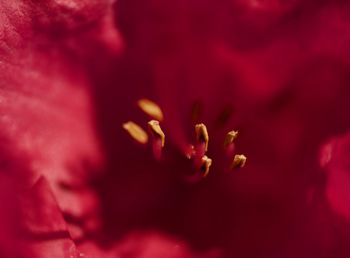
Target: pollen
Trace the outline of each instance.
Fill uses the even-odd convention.
[[[245,155],[235,155],[233,161],[231,165],[231,168],[243,168],[245,166],[246,162],[247,159]]]
[[[201,160],[200,172],[202,173],[203,177],[206,177],[208,175],[210,167],[212,164],[212,159],[209,158],[205,155],[204,155]]]
[[[209,136],[208,134],[207,127],[202,123],[195,125],[195,131],[197,142],[202,143],[204,143],[205,147],[205,151],[209,150],[208,149]]]
[[[226,148],[235,141],[235,140],[238,136],[238,131],[232,131],[228,132],[225,138],[224,143],[224,147]]]
[[[154,102],[148,99],[140,99],[137,103],[140,109],[152,118],[153,118],[159,121],[163,121],[163,113],[160,107]]]
[[[146,144],[148,141],[148,136],[146,132],[138,125],[130,120],[122,125],[123,127],[135,141],[139,142],[137,143]]]
[[[165,135],[160,126],[159,121],[155,120],[152,120],[148,122],[148,126],[152,135],[155,139],[159,139],[161,142],[161,146],[164,147],[165,141]]]

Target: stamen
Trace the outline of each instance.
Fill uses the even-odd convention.
[[[238,131],[232,131],[228,132],[225,138],[224,145],[225,149],[226,148],[234,142],[234,141],[238,136]]]
[[[212,164],[212,159],[209,158],[205,155],[204,155],[201,160],[202,163],[200,167],[200,172],[201,172],[203,177],[206,177],[208,175],[210,167]]]
[[[234,142],[235,140],[238,136],[238,131],[232,131],[228,132],[225,138],[224,142],[224,146],[226,154],[227,157],[231,158],[234,152],[235,146]]]
[[[140,99],[137,103],[140,109],[151,117],[159,121],[163,121],[163,113],[160,107],[154,102],[148,99]]]
[[[198,124],[196,124],[195,127],[196,139],[198,143],[203,144],[204,144],[204,150],[207,151],[208,149],[209,136],[208,133],[206,126],[202,123]]]
[[[153,138],[153,151],[154,155],[157,160],[160,160],[161,156],[161,151],[165,144],[165,135],[161,128],[159,124],[159,121],[153,120],[152,120],[148,122],[149,129]]]
[[[161,146],[164,147],[165,141],[165,135],[161,128],[159,124],[159,121],[155,120],[152,120],[148,122],[148,125],[152,135],[155,139],[160,139],[161,143]]]
[[[146,132],[138,125],[135,123],[131,121],[125,122],[122,126],[129,134],[133,139],[139,143],[144,144],[146,144],[148,141],[148,136]]]
[[[245,155],[235,155],[234,158],[233,163],[232,161],[231,167],[232,169],[237,168],[243,168],[245,166],[246,162],[247,159]]]

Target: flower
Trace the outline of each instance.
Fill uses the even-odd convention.
[[[0,100],[1,154],[0,195],[3,211],[0,215],[0,257],[266,257],[349,257],[349,235],[348,182],[346,162],[349,125],[348,53],[349,23],[347,16],[350,5],[341,1],[225,1],[133,1],[54,0],[50,1],[0,1]],[[149,145],[135,144],[123,128],[130,119],[145,128],[150,119],[137,106],[138,100],[151,99],[161,107],[163,115],[149,124],[152,134],[143,138],[156,143],[155,158]],[[227,132],[239,131],[234,150],[248,158],[246,167],[240,170],[230,169],[232,155],[223,146]],[[189,144],[194,143],[206,148],[194,148],[199,162],[205,163],[204,178],[193,183],[183,180],[199,168],[188,157]],[[197,123],[197,139],[194,130]]]

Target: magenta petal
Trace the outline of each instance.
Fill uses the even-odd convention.
[[[24,230],[33,235],[48,234],[51,232],[67,232],[67,228],[66,223],[63,217],[60,209],[54,196],[47,180],[43,177],[38,179],[38,180],[28,192],[23,194],[21,205],[21,223]]]
[[[0,1],[0,118],[2,161],[0,169],[8,171],[20,184],[33,185],[43,174],[51,187],[64,214],[77,220],[85,216],[98,216],[98,201],[88,182],[96,176],[103,164],[103,155],[96,130],[94,118],[94,101],[91,95],[92,83],[84,61],[102,56],[100,50],[111,53],[120,47],[118,33],[115,27],[111,10],[112,1],[54,1]]]
[[[25,257],[76,257],[80,255],[72,239],[88,254],[104,257],[160,258],[167,257],[206,257],[207,251],[217,247],[222,251],[207,256],[289,258],[342,257],[348,254],[332,230],[335,223],[325,214],[313,208],[313,198],[320,199],[323,195],[315,191],[309,194],[310,185],[320,183],[314,158],[320,142],[330,135],[349,129],[348,52],[349,28],[347,1],[253,0],[204,1],[74,0],[28,0],[24,1],[0,1],[0,119],[2,160],[1,167],[21,188],[33,185],[22,197],[20,218],[21,234],[20,253]],[[154,98],[163,107],[168,144],[159,163],[154,162],[148,149],[133,145],[121,127],[122,120],[142,118],[140,112],[130,106],[140,97]],[[331,141],[331,157],[324,157],[321,164],[327,168],[326,194],[332,210],[346,222],[350,220],[347,136]],[[198,100],[203,106],[202,122],[207,123],[210,135],[210,157],[214,160],[212,174],[194,186],[184,183],[181,176],[193,168],[177,149],[185,149],[193,135],[192,107]],[[223,156],[222,144],[226,131],[238,128],[242,133],[237,144],[248,156],[248,166],[244,173],[225,173],[228,169]],[[0,214],[0,246],[13,246],[12,237],[6,224],[12,214]],[[5,209],[17,203],[10,197],[21,192],[9,189],[6,176],[0,194]],[[121,60],[114,60],[122,43],[115,28],[116,21],[122,23],[126,45],[125,54]],[[225,128],[215,123],[228,107],[232,115]],[[108,159],[106,174],[93,172],[104,170],[104,159]],[[157,233],[129,233],[150,229]],[[100,231],[96,230],[101,220],[105,227]],[[340,232],[350,232],[345,226]],[[195,246],[202,251],[192,251]]]
[[[0,257],[5,251],[5,257],[14,257],[7,250],[19,245],[12,236],[13,231],[11,218],[17,204],[13,199],[23,188],[35,184],[28,192],[28,196],[23,196],[21,211],[21,218],[15,224],[21,224],[25,245],[30,252],[22,255],[26,257],[33,253],[32,257],[49,257],[52,249],[52,257],[71,257],[75,250],[70,234],[78,226],[67,226],[61,211],[74,222],[87,217],[87,222],[95,226],[98,213],[98,201],[88,182],[95,177],[103,162],[102,153],[95,128],[91,90],[90,74],[87,74],[85,60],[102,56],[100,50],[113,54],[120,46],[120,39],[114,25],[111,9],[112,1],[69,1],[0,1],[0,82],[1,174],[1,181],[4,185],[0,192],[4,212],[1,216]],[[82,225],[85,220],[79,225],[78,231],[80,235]]]
[[[328,200],[332,209],[338,214],[346,218],[350,222],[350,152],[350,135],[349,133],[342,136],[336,138],[332,140],[325,144],[322,150],[321,157],[321,165],[326,168],[327,174],[327,182],[326,191]]]
[[[31,257],[36,258],[47,257],[64,258],[79,257],[79,253],[76,248],[74,243],[71,239],[65,220],[52,192],[47,180],[42,177],[30,189],[21,196],[20,207],[20,220],[19,237],[22,239],[21,250],[20,250],[22,257]]]
[[[223,256],[220,250],[214,249],[205,252],[192,250],[186,242],[174,238],[161,233],[153,232],[135,232],[131,232],[122,239],[113,245],[113,247],[106,249],[101,248],[97,246],[92,242],[85,242],[78,248],[94,257],[114,258],[115,257],[145,258],[218,258]]]

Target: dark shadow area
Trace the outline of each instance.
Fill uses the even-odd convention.
[[[117,22],[121,28],[126,44],[125,52],[119,57],[114,59],[107,56],[91,65],[91,78],[94,84],[93,93],[96,109],[96,120],[101,141],[107,161],[107,167],[104,175],[94,183],[102,206],[103,231],[100,236],[95,236],[97,241],[107,246],[123,238],[128,232],[147,230],[166,233],[187,241],[197,250],[206,250],[216,247],[221,247],[237,257],[282,257],[291,247],[287,245],[287,241],[305,233],[305,238],[297,241],[296,254],[316,255],[302,252],[314,244],[307,233],[315,225],[311,223],[312,217],[304,217],[312,213],[304,200],[310,186],[324,187],[325,175],[318,166],[318,148],[332,135],[342,133],[349,129],[350,114],[347,112],[349,91],[347,86],[350,81],[347,64],[340,62],[337,58],[321,57],[306,64],[294,73],[287,86],[260,106],[255,107],[246,121],[240,121],[242,126],[246,126],[242,139],[244,151],[252,157],[252,164],[233,181],[233,175],[214,174],[221,169],[220,163],[209,179],[194,185],[185,183],[182,179],[182,174],[191,173],[191,164],[174,148],[170,147],[165,151],[163,160],[159,163],[154,160],[149,146],[142,146],[133,142],[123,130],[121,125],[129,119],[145,126],[147,119],[136,107],[136,100],[145,97],[156,100],[160,97],[154,89],[154,52],[152,41],[160,43],[148,29],[158,29],[150,19],[153,15],[147,4],[137,7],[135,11],[131,11],[137,2],[118,1]],[[287,138],[298,130],[286,127],[279,129],[279,123],[273,123],[286,118],[301,126],[300,145],[304,147],[295,152],[280,155],[278,147],[282,146],[270,141],[276,133],[276,140]],[[337,92],[333,97],[329,95],[335,82],[337,86]],[[232,110],[225,110],[219,120],[224,120]],[[318,246],[310,247],[318,255]],[[148,40],[138,41],[141,37],[152,37]],[[246,188],[253,189],[251,194],[247,193]]]

